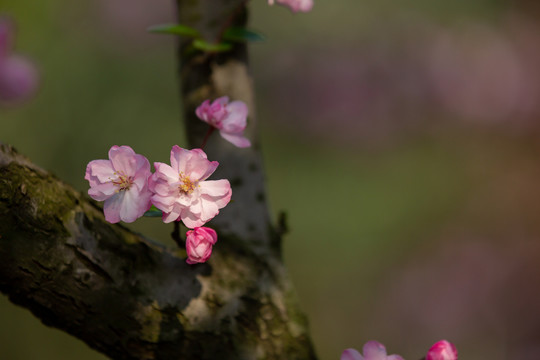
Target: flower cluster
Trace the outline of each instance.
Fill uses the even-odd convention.
[[[14,24],[6,18],[0,18],[0,104],[13,104],[21,102],[32,96],[37,88],[38,78],[37,70],[32,62],[27,58],[17,54],[13,53],[14,33]]]
[[[376,341],[368,341],[363,347],[363,355],[359,353],[356,349],[350,348],[343,351],[340,360],[404,360],[400,355],[388,355],[384,345]],[[445,340],[440,340],[433,345],[428,351],[425,360],[457,360],[457,349],[453,344]]]
[[[91,186],[87,193],[95,200],[104,202],[104,212],[106,221],[113,223],[122,221],[130,223],[143,216],[154,205],[162,214],[162,218],[165,223],[182,221],[186,227],[193,230],[187,232],[186,239],[187,263],[193,264],[207,261],[217,240],[217,233],[212,229],[202,226],[218,214],[231,200],[232,190],[228,180],[208,180],[219,165],[217,161],[209,161],[205,152],[201,149],[186,150],[175,144],[171,149],[170,164],[154,162],[155,173],[151,172],[150,164],[146,157],[136,153],[130,146],[115,146],[109,150],[109,160],[93,160],[88,163],[85,176]],[[217,128],[225,139],[240,147],[247,147],[251,145],[249,140],[242,135],[247,123],[247,106],[241,101],[229,102],[227,97],[221,97],[212,102],[206,100],[196,109],[196,115],[212,126],[210,130]]]

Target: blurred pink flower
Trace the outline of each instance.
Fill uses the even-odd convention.
[[[176,145],[172,148],[170,158],[171,166],[157,161],[154,165],[156,172],[149,178],[149,187],[153,194],[151,200],[154,205],[163,212],[163,221],[167,223],[181,219],[188,228],[200,227],[219,213],[219,209],[225,207],[231,199],[232,191],[228,180],[221,180],[205,181],[215,170],[218,165],[217,161],[210,162],[202,149],[186,150]]]
[[[186,249],[188,257],[186,261],[189,264],[203,263],[207,261],[211,255],[212,251],[212,247],[217,241],[217,234],[215,230],[207,227],[197,227],[187,232],[186,243]]]
[[[37,88],[38,78],[37,70],[30,60],[20,55],[12,54],[14,35],[14,31],[12,22],[5,18],[0,18],[0,103],[11,104],[26,100],[33,95]]]
[[[457,360],[458,356],[456,347],[451,343],[445,340],[440,340],[433,345],[428,351],[426,356],[426,360]]]
[[[387,355],[386,349],[384,345],[376,341],[368,341],[363,347],[363,356],[356,350],[351,348],[344,350],[341,356],[340,360],[403,360],[402,356],[396,355]]]
[[[313,0],[276,0],[277,3],[281,5],[289,7],[292,12],[310,12],[313,6]],[[273,5],[274,4],[274,0],[270,0],[268,1],[269,5]]]
[[[247,123],[248,107],[243,101],[234,101],[229,103],[229,97],[225,96],[217,99],[210,103],[210,100],[205,100],[196,110],[196,114],[201,120],[218,129],[222,137],[236,146],[242,148],[249,147],[251,144],[249,140],[243,136]]]
[[[114,145],[109,151],[109,160],[93,160],[87,165],[85,179],[89,181],[90,187],[88,194],[95,200],[104,202],[104,209],[105,219],[112,224],[121,221],[129,223],[142,216],[150,207],[150,193],[147,183],[151,174],[149,161],[143,156],[135,153],[131,147]]]

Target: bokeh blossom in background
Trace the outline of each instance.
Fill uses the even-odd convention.
[[[229,102],[229,97],[225,96],[217,99],[212,102],[205,100],[196,110],[197,117],[211,126],[219,130],[221,136],[226,140],[238,147],[243,148],[251,146],[251,142],[243,134],[247,125],[248,107],[243,101],[235,101]]]
[[[312,10],[313,4],[314,6],[313,0],[268,0],[268,5],[272,5],[275,3],[288,7],[291,11],[295,13],[298,12],[308,12]]]
[[[428,351],[425,360],[458,360],[458,353],[455,345],[451,343],[446,340],[440,340],[433,345]]]
[[[9,18],[0,16],[0,105],[9,105],[18,104],[27,100],[33,96],[37,88],[38,82],[38,74],[35,66],[30,59],[14,52],[15,34],[15,23]]]
[[[394,355],[387,355],[386,349],[384,345],[376,341],[372,340],[367,342],[363,347],[363,355],[359,353],[356,349],[351,348],[344,350],[341,356],[340,360],[404,360],[401,356],[393,354]]]

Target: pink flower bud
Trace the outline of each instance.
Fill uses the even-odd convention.
[[[197,227],[187,232],[186,243],[186,249],[188,257],[186,261],[189,264],[203,263],[207,261],[211,255],[212,251],[212,247],[217,241],[217,233],[213,229],[206,227]]]
[[[458,356],[456,347],[451,343],[445,340],[440,340],[433,345],[428,351],[426,356],[426,360],[457,360]]]

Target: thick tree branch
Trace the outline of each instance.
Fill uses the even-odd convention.
[[[121,226],[105,223],[101,210],[96,204],[16,153],[12,148],[2,145],[0,151],[0,288],[14,302],[28,308],[46,324],[60,328],[80,338],[91,346],[115,359],[217,359],[284,359],[314,359],[303,316],[299,311],[291,288],[283,273],[283,268],[275,252],[269,252],[263,257],[257,255],[237,237],[221,237],[210,264],[191,266],[186,264],[181,252],[164,248]]]

